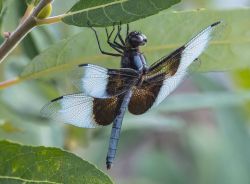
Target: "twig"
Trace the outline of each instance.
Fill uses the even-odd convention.
[[[52,24],[60,22],[63,17],[65,17],[65,14],[61,14],[63,15],[59,15],[51,17],[50,17],[43,19],[37,19],[36,21],[38,26],[39,25],[48,24]]]
[[[4,41],[0,47],[0,63],[4,62],[3,61],[8,55],[17,45],[32,29],[33,28],[37,25],[36,18],[39,13],[45,6],[53,1],[54,0],[41,0],[30,15],[19,25],[15,31],[11,33],[9,37]]]

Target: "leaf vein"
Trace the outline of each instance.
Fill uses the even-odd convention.
[[[0,176],[0,180],[3,179],[10,179],[23,181],[23,183],[31,182],[36,183],[42,183],[57,184],[64,184],[62,183],[61,183],[49,181],[34,180],[24,179],[19,177],[7,176]]]
[[[86,13],[87,17],[88,20],[92,23],[94,23],[94,21],[92,21],[92,20],[89,16],[88,10]],[[97,22],[96,25],[98,25]]]
[[[103,8],[102,8],[105,15],[111,22],[112,23],[115,21],[110,17],[109,16],[106,11],[104,6]]]
[[[129,11],[125,9],[122,3],[120,3],[122,10],[126,13],[130,15],[136,16],[140,16],[140,15],[130,12]]]
[[[77,25],[77,21],[75,20],[75,16],[74,14],[71,18],[72,22]]]
[[[105,4],[106,5],[101,5],[89,8],[82,10],[72,12],[68,12],[65,16],[71,16],[75,14],[86,12],[90,11],[91,10],[95,10],[96,9],[105,7],[121,3],[123,3],[131,0],[119,0],[121,1],[117,1]]]
[[[156,8],[158,10],[160,10],[160,8],[156,6],[154,2],[151,0],[149,0],[149,3],[153,5],[152,6]]]

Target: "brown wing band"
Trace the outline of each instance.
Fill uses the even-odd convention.
[[[128,108],[130,113],[137,115],[143,114],[144,113],[151,108],[155,101],[158,95],[163,84],[163,82],[164,80],[159,80],[161,78],[163,79],[164,75],[158,75],[156,77],[159,82],[155,83],[153,78],[149,80],[143,82],[142,85],[136,87],[132,90],[133,92]]]
[[[111,124],[115,118],[120,108],[122,100],[121,100],[120,96],[118,97],[114,97],[105,99],[95,98],[93,102],[93,118],[98,125],[106,126],[107,125]]]

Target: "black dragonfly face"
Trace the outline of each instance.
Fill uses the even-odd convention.
[[[135,31],[131,32],[130,32],[126,39],[126,45],[133,48],[137,48],[137,47],[145,45],[147,43],[147,39],[145,35],[139,32]]]

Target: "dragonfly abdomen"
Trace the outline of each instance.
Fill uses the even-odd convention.
[[[121,126],[122,128],[122,123],[124,116],[125,113],[132,95],[132,91],[130,89],[125,95],[122,102],[120,109],[120,110],[113,123],[111,134],[110,138],[108,151],[106,159],[106,163],[107,169],[110,169],[115,157],[118,144],[120,136]]]

